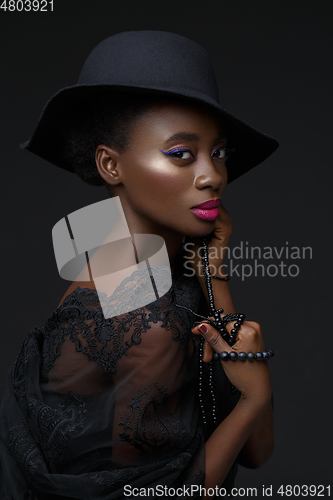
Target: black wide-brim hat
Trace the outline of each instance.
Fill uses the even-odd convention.
[[[73,165],[63,157],[66,141],[66,123],[68,119],[68,110],[76,103],[98,93],[108,91],[126,91],[130,92],[181,96],[196,102],[203,103],[220,114],[227,127],[235,152],[227,163],[228,171],[228,181],[230,182],[262,162],[275,151],[278,146],[277,140],[260,132],[224,109],[220,106],[217,83],[213,67],[207,52],[198,44],[178,34],[159,31],[131,31],[117,34],[108,38],[95,47],[85,62],[77,85],[64,88],[53,95],[44,108],[31,138],[21,146],[54,164],[69,171],[73,171]]]

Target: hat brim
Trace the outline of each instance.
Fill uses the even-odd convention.
[[[235,152],[227,162],[229,183],[264,161],[280,146],[277,140],[257,130],[221,107],[216,101],[205,94],[188,89],[163,87],[116,85],[74,85],[60,90],[50,98],[43,110],[31,138],[19,146],[29,151],[57,166],[73,172],[72,166],[66,159],[62,153],[66,139],[66,116],[68,116],[68,110],[74,103],[104,91],[116,91],[179,96],[201,103],[205,104],[220,114],[227,127]]]

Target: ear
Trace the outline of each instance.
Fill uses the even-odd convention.
[[[103,144],[102,144],[97,147],[95,154],[95,159],[97,168],[100,175],[107,184],[112,185],[117,185],[121,183],[121,178],[119,170],[119,153],[115,150]]]

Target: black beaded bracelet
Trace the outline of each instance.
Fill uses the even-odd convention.
[[[229,359],[233,361],[239,360],[243,361],[247,360],[251,361],[255,360],[259,361],[264,360],[268,360],[274,356],[274,352],[269,349],[262,352],[258,352],[255,354],[252,352],[247,353],[243,352],[238,353],[235,351],[228,352],[223,350],[221,353],[213,353],[213,360],[221,360],[225,361]]]
[[[210,277],[216,279],[224,281],[228,281],[232,278],[227,274],[224,278],[222,277],[220,277],[210,274]]]

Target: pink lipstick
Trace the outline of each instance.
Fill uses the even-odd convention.
[[[213,220],[217,218],[218,214],[218,207],[220,203],[220,198],[216,199],[209,200],[203,203],[192,208],[191,207],[192,212],[200,218],[204,220],[212,221]]]

